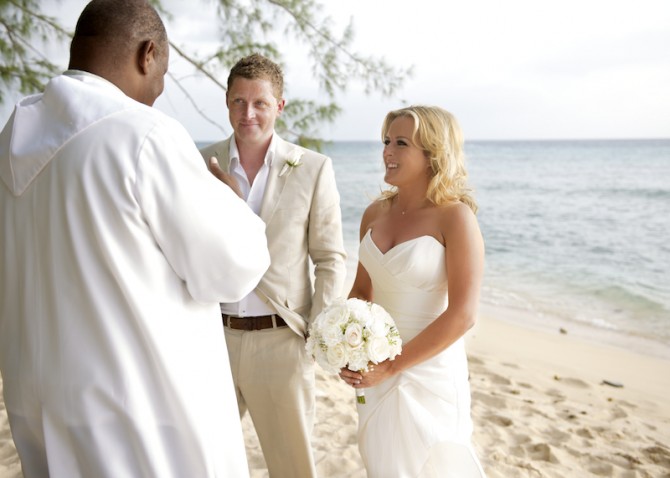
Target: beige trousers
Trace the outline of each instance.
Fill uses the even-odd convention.
[[[305,350],[305,340],[287,327],[254,331],[233,330],[224,326],[226,339],[241,418],[248,409],[258,436],[271,478],[308,478],[317,476],[310,442],[315,418],[315,379],[314,362]]]

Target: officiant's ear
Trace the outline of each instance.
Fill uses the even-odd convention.
[[[152,62],[156,60],[154,58],[155,56],[156,46],[153,40],[145,40],[140,46],[138,50],[137,56],[138,66],[144,75],[149,73]]]
[[[139,70],[143,77],[143,87],[140,96],[137,100],[147,105],[152,106],[158,96],[162,93],[164,86],[164,76],[167,72],[169,49],[167,43],[161,45],[150,39],[141,43],[137,53],[137,63]]]

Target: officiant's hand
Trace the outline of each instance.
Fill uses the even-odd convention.
[[[221,169],[216,158],[211,156],[209,160],[209,165],[208,169],[213,175],[225,184],[229,186],[241,199],[242,197],[242,193],[238,183],[236,179],[230,174],[226,172]]]

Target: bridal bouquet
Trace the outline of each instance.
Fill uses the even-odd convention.
[[[322,311],[315,319],[311,325],[306,345],[307,352],[313,356],[318,364],[325,370],[332,373],[337,373],[345,366],[353,371],[367,371],[369,363],[377,364],[387,359],[393,360],[401,351],[402,340],[392,318],[384,308],[376,304],[353,298],[337,301]],[[365,403],[364,391],[356,388],[358,403]]]

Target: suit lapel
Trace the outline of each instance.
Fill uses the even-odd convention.
[[[292,145],[277,137],[277,141],[275,153],[267,179],[265,192],[261,206],[260,215],[261,219],[267,224],[273,216],[289,176],[288,172],[280,177],[279,175],[288,155],[292,149]]]
[[[212,155],[217,158],[219,165],[224,172],[230,173],[230,159],[229,155],[230,147],[230,141],[232,140],[232,136],[227,139],[223,141],[217,146]]]

